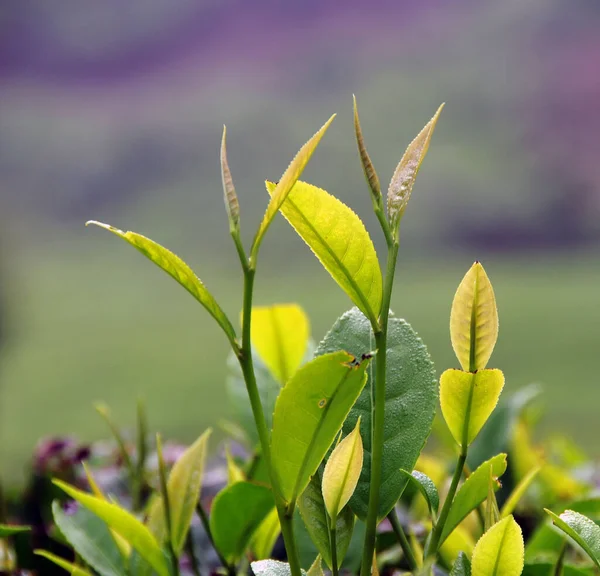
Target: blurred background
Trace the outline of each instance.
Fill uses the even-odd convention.
[[[296,151],[333,112],[339,113],[303,178],[340,197],[364,218],[381,255],[383,246],[353,140],[352,93],[356,94],[367,145],[385,188],[406,146],[443,102],[447,102],[402,226],[402,245],[393,310],[413,324],[429,347],[439,371],[457,364],[449,343],[449,311],[455,288],[474,259],[481,260],[494,284],[500,313],[500,338],[491,364],[504,369],[510,391],[534,381],[545,385],[547,412],[544,429],[562,428],[595,454],[600,390],[597,361],[600,338],[600,4],[593,0],[420,1],[370,0],[279,2],[272,0],[106,0],[102,2],[10,0],[0,7],[0,354],[0,460],[5,478],[18,480],[39,437],[65,432],[86,439],[107,434],[92,404],[103,399],[122,423],[133,422],[137,397],[145,398],[153,428],[185,441],[229,413],[224,390],[228,344],[209,316],[181,288],[118,239],[82,225],[90,217],[148,235],[188,260],[234,320],[241,307],[240,275],[223,205],[218,158],[222,126],[227,123],[229,159],[241,205],[243,235],[249,244],[267,203],[263,180],[278,178]],[[298,301],[310,315],[316,340],[351,304],[280,216],[263,243],[255,303]]]

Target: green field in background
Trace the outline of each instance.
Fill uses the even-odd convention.
[[[0,421],[2,474],[15,481],[24,470],[37,439],[48,434],[71,434],[87,440],[107,434],[92,405],[100,399],[111,406],[119,423],[132,424],[138,395],[146,401],[152,428],[175,439],[188,440],[229,413],[223,386],[228,343],[206,312],[170,279],[125,247],[122,251],[101,250],[94,256],[69,253],[58,263],[48,258],[19,265],[19,292],[12,293],[12,334],[0,364]],[[555,424],[594,451],[596,446],[590,435],[597,422],[600,389],[597,385],[597,357],[600,340],[600,260],[564,256],[548,258],[530,257],[510,261],[494,257],[483,263],[495,287],[500,317],[500,337],[490,365],[504,369],[509,391],[534,381],[546,386],[546,426]],[[458,365],[450,348],[448,328],[450,304],[460,279],[472,262],[464,256],[441,261],[400,262],[393,300],[394,312],[410,321],[429,347],[438,371]],[[314,338],[319,339],[350,303],[316,261],[299,269],[291,262],[274,270],[266,262],[256,286],[256,304],[298,301],[311,317]],[[216,266],[201,275],[237,325],[240,304],[237,274],[224,274],[222,267]]]

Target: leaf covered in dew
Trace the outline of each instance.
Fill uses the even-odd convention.
[[[280,492],[288,504],[294,502],[301,495],[329,449],[366,382],[366,369],[369,364],[369,357],[360,362],[343,350],[318,357],[302,367],[288,382],[281,392],[275,404],[271,444],[273,464]]]
[[[54,484],[86,508],[95,514],[130,544],[148,564],[152,566],[159,576],[169,576],[169,571],[167,559],[158,542],[148,528],[133,515],[118,505],[90,495],[58,480],[53,480]]]
[[[559,516],[545,508],[546,513],[550,516],[554,524],[574,541],[590,558],[599,569],[600,567],[600,527],[594,521],[580,513],[568,509]]]
[[[34,554],[45,558],[54,564],[62,568],[67,572],[73,576],[92,576],[92,573],[66,560],[61,557],[47,551],[43,550],[35,549]]]
[[[495,369],[488,369],[480,370],[474,373],[453,369],[448,369],[440,376],[440,403],[443,416],[456,442],[461,446],[469,446],[476,437],[496,406],[504,385],[504,376],[501,370]]]
[[[393,175],[389,185],[387,198],[388,214],[392,228],[396,231],[410,198],[418,172],[428,150],[433,133],[444,104],[442,104],[433,117],[416,137],[408,146]]]
[[[257,561],[251,563],[251,569],[255,576],[291,576],[291,569],[289,563],[270,559]],[[301,576],[307,576],[307,573],[303,570],[301,570]]]
[[[243,556],[250,543],[252,537],[274,506],[273,494],[269,488],[247,482],[238,482],[225,488],[218,494],[213,503],[210,516],[210,526],[215,546],[229,563],[234,564]]]
[[[239,229],[240,223],[239,204],[227,158],[226,141],[226,128],[224,125],[223,131],[220,155],[221,173],[225,204],[227,212],[231,233]]]
[[[426,347],[413,328],[406,321],[392,316],[388,323],[387,352],[387,368],[385,396],[384,446],[382,464],[382,480],[379,502],[379,518],[385,517],[396,503],[407,483],[401,469],[412,470],[426,441],[431,429],[437,403],[437,385],[434,366]],[[363,469],[356,489],[349,504],[356,515],[364,521],[368,509],[370,485],[373,419],[373,397],[376,369],[376,358],[372,359],[367,372],[368,382],[343,425],[343,434],[349,434],[356,425],[357,419],[361,417],[361,430],[364,452]],[[342,315],[334,324],[318,347],[316,354],[320,355],[339,350],[346,350],[358,357],[376,348],[375,338],[369,321],[359,309],[353,308]]]
[[[310,326],[308,318],[302,308],[296,304],[276,304],[278,305],[252,307],[251,339],[252,344],[264,362],[280,384],[284,385],[297,370],[301,364],[306,352],[310,333]]]
[[[450,572],[450,576],[471,576],[471,564],[468,557],[465,553],[461,551],[455,561]]]
[[[521,528],[511,515],[496,524],[479,539],[474,549],[471,564],[471,576],[520,576],[524,567],[524,543]]]
[[[373,243],[362,221],[349,207],[324,190],[304,182],[298,181],[281,207],[281,211],[283,215],[313,252],[325,268],[358,308],[370,319],[376,322],[381,307],[382,295],[382,277],[378,259]],[[266,182],[267,189],[271,195],[275,195],[276,187],[274,183]]]
[[[251,251],[251,260],[256,260],[259,248],[265,233],[293,187],[301,175],[324,134],[329,127],[335,117],[335,113],[301,148],[273,189],[270,201],[253,243]]]
[[[322,489],[325,506],[331,519],[335,521],[340,511],[346,506],[357,485],[363,464],[363,448],[360,430],[360,417],[353,431],[342,440],[334,449],[329,457],[325,467],[322,482]]]
[[[490,482],[490,467],[494,482],[494,490],[500,489],[500,484],[497,479],[506,471],[507,465],[507,459],[506,454],[500,454],[483,463],[473,472],[461,486],[456,494],[449,513],[440,538],[441,545],[457,525],[471,512],[487,499]]]
[[[427,504],[430,515],[434,520],[438,512],[439,506],[439,495],[436,487],[432,480],[425,474],[416,470],[411,473],[401,469],[401,474],[422,494]]]
[[[167,249],[152,240],[134,232],[129,231],[125,232],[107,224],[95,221],[88,221],[86,225],[92,224],[107,230],[126,241],[174,279],[194,297],[209,313],[217,322],[224,331],[231,342],[235,342],[236,334],[230,321],[212,295],[188,265],[179,257]]]
[[[367,182],[370,188],[374,205],[377,205],[381,202],[382,198],[381,188],[379,179],[373,164],[366,148],[359,118],[357,106],[356,97],[353,95],[354,113],[354,122],[355,134],[357,143],[362,166]]]
[[[498,335],[498,316],[495,297],[492,285],[481,263],[475,262],[463,278],[455,294],[451,310],[450,329],[452,346],[461,366],[464,371],[473,372],[485,368],[493,351]]]
[[[200,495],[204,465],[206,458],[208,440],[213,430],[208,429],[190,446],[186,450],[174,464],[169,475],[167,483],[167,491],[170,507],[173,536],[171,544],[175,552],[179,553],[183,548]],[[166,538],[167,528],[165,520],[164,505],[162,498],[157,498],[151,507],[147,524],[154,535],[161,543]]]

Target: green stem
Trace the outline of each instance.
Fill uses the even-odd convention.
[[[427,558],[436,554],[440,541],[441,536],[449,513],[462,475],[467,456],[467,448],[461,449],[461,451],[448,493],[445,500],[436,525],[432,533],[425,555]]]
[[[192,573],[196,576],[201,576],[201,574],[198,559],[195,553],[192,536],[191,530],[189,530],[186,539],[186,550],[190,559]]]
[[[196,507],[196,511],[199,517],[210,542],[218,557],[223,567],[226,569],[228,576],[236,576],[236,572],[235,567],[231,566],[227,561],[222,555],[219,550],[215,545],[212,533],[208,516],[202,504],[199,500]]]
[[[332,521],[333,526],[330,529],[330,547],[331,551],[332,571],[332,576],[338,576],[339,570],[338,566],[337,551],[337,544],[336,523]]]
[[[238,357],[246,385],[263,456],[268,470],[282,531],[284,542],[292,576],[301,576],[301,570],[299,558],[293,531],[292,521],[295,503],[286,503],[281,497],[276,476],[273,469],[270,445],[270,438],[254,372],[251,344],[251,317],[253,293],[255,270],[251,265],[245,265],[244,270],[244,290],[242,320],[242,344]]]
[[[566,541],[563,541],[559,556],[553,572],[553,576],[563,576],[564,570],[564,562],[566,553],[567,545]]]
[[[392,248],[394,244],[394,241],[390,227],[384,211],[383,202],[381,198],[379,198],[378,202],[373,201],[373,205],[374,211],[379,221],[387,243],[388,249]]]
[[[162,444],[159,435],[156,440],[159,465],[159,472],[160,490],[163,502],[163,509],[165,521],[167,538],[167,545],[171,561],[174,576],[180,576],[178,557],[173,546],[173,537],[172,518],[170,500],[168,493],[166,471],[162,451]]]
[[[388,318],[399,244],[393,242],[388,251],[387,267],[378,329],[374,331],[376,346],[377,347],[374,404],[370,487],[368,511],[361,569],[361,576],[370,576],[376,541],[376,533],[378,518],[384,434],[387,339]]]
[[[388,519],[401,547],[410,571],[413,572],[417,571],[418,567],[412,548],[406,536],[397,516],[395,509],[393,509],[388,515]]]

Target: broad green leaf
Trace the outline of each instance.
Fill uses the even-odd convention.
[[[497,480],[506,470],[507,465],[506,454],[500,454],[485,462],[472,473],[459,489],[456,494],[441,535],[440,544],[445,540],[452,531],[469,513],[486,500],[489,487],[490,467],[491,465],[493,477],[496,479],[496,489],[500,488],[500,484]]]
[[[559,516],[547,509],[545,509],[555,525],[559,528],[580,546],[596,565],[600,569],[600,526],[587,517],[577,512],[568,509]]]
[[[196,506],[199,500],[208,439],[213,430],[208,429],[193,443],[175,463],[169,475],[167,485],[170,507],[172,528],[173,532],[172,545],[175,552],[179,553],[183,548]],[[167,535],[162,498],[157,498],[154,502],[149,513],[148,526],[159,542],[163,542]]]
[[[529,488],[539,472],[541,468],[536,466],[527,473],[513,490],[508,498],[502,507],[501,516],[503,518],[511,514],[515,509],[517,505]]]
[[[296,304],[281,304],[269,306],[257,307],[252,308],[251,340],[254,347],[264,362],[280,384],[284,385],[297,370],[301,364],[307,348],[310,329],[308,319],[303,309]]]
[[[471,576],[520,576],[524,566],[524,543],[521,529],[512,516],[508,516],[496,524],[479,539],[473,552]]]
[[[240,223],[239,204],[228,163],[226,145],[226,128],[224,125],[223,131],[220,155],[221,170],[224,199],[231,231],[232,233],[239,230]]]
[[[439,495],[436,487],[432,480],[425,474],[416,470],[411,473],[401,469],[401,475],[405,478],[418,489],[425,499],[431,516],[434,520],[437,515],[439,507]]]
[[[397,234],[397,228],[409,201],[418,172],[427,152],[437,122],[444,105],[442,104],[438,109],[436,113],[412,142],[408,146],[393,175],[389,185],[387,198],[388,210],[388,216],[393,229]]]
[[[31,531],[31,528],[27,526],[9,525],[0,524],[0,538],[4,538],[25,532]]]
[[[62,568],[73,576],[93,576],[90,572],[72,563],[67,561],[61,557],[51,553],[44,550],[34,550],[34,553],[39,556],[43,557],[50,561],[54,564]]]
[[[363,452],[362,439],[360,433],[360,417],[353,431],[336,446],[329,458],[325,467],[322,482],[322,490],[326,509],[331,519],[335,520],[342,509],[346,506],[356,487],[363,466]]]
[[[450,576],[471,576],[471,564],[468,558],[464,552],[460,552],[458,556],[451,569]]]
[[[251,569],[255,576],[291,576],[291,570],[288,563],[274,560],[263,560],[259,561],[251,562]],[[302,569],[302,576],[307,576],[306,572]]]
[[[347,206],[324,190],[298,180],[280,211],[317,257],[333,278],[370,320],[375,321],[380,312],[382,297],[382,276],[376,252],[369,235],[359,217]],[[267,188],[270,194],[274,194],[274,184],[267,182]]]
[[[88,510],[82,507],[77,509],[76,513],[68,514],[63,511],[58,501],[53,501],[52,506],[53,518],[60,531],[83,560],[102,576],[122,576],[126,571],[125,565],[122,554],[105,522]]]
[[[130,513],[117,505],[92,496],[58,480],[54,480],[54,484],[86,508],[95,514],[111,528],[126,540],[139,553],[141,557],[149,563],[160,576],[169,576],[168,562],[165,555],[157,541],[148,528]]]
[[[332,569],[331,551],[329,537],[329,523],[321,488],[321,475],[318,471],[313,477],[298,501],[298,508],[303,522],[309,534],[319,553],[329,568]],[[336,524],[336,543],[338,564],[341,566],[348,549],[353,533],[355,518],[350,508],[346,506],[337,517]]]
[[[452,346],[461,366],[464,371],[473,372],[485,368],[493,351],[498,335],[498,316],[494,292],[490,281],[483,267],[479,262],[475,262],[461,281],[454,298],[451,311],[450,328]]]
[[[250,545],[254,558],[260,560],[269,558],[281,531],[281,529],[277,510],[274,506],[270,513],[264,519],[258,527],[255,532]]]
[[[254,240],[251,251],[251,260],[255,262],[260,245],[265,234],[273,219],[287,198],[290,192],[304,170],[321,139],[335,117],[335,114],[313,135],[314,136],[303,145],[271,192],[271,199],[269,203],[265,214]]]
[[[388,324],[384,446],[382,466],[382,483],[380,489],[379,517],[383,518],[389,513],[402,493],[407,481],[400,469],[412,470],[430,432],[437,402],[437,386],[433,364],[425,346],[411,326],[402,319],[391,317]],[[361,416],[361,433],[364,451],[363,469],[356,489],[350,501],[350,506],[359,518],[365,519],[367,515],[370,481],[372,418],[374,383],[377,360],[373,359],[369,367],[367,384],[344,423],[343,434],[349,434]],[[338,350],[346,350],[358,357],[375,349],[375,342],[369,321],[358,309],[353,308],[338,319],[317,349],[318,355]]]
[[[167,249],[152,240],[134,232],[129,231],[125,232],[107,224],[95,221],[88,221],[86,225],[93,224],[109,231],[126,241],[174,279],[194,297],[198,300],[222,328],[230,341],[234,343],[236,339],[236,334],[230,321],[212,295],[188,265],[179,257]]]
[[[322,559],[319,553],[315,559],[315,560],[307,572],[307,576],[324,576],[322,565]]]
[[[273,494],[269,488],[246,482],[238,482],[227,487],[218,494],[213,503],[210,516],[210,526],[215,545],[220,552],[229,563],[234,564],[242,557],[249,545],[251,539],[257,529],[273,508],[274,504]]]
[[[356,97],[353,97],[354,111],[354,122],[355,134],[361,162],[366,179],[371,191],[374,206],[379,205],[382,199],[380,183],[375,169],[366,148],[358,114]]]
[[[369,364],[368,358],[360,362],[347,352],[338,351],[314,359],[299,370],[283,388],[277,400],[273,419],[272,442],[273,465],[281,494],[288,504],[293,503],[304,490],[330,447],[366,382],[366,369]]]
[[[440,404],[444,418],[454,438],[459,445],[465,447],[471,444],[495,408],[504,385],[504,376],[501,370],[495,369],[480,370],[474,373],[466,372],[461,370],[449,369],[440,376]]]

